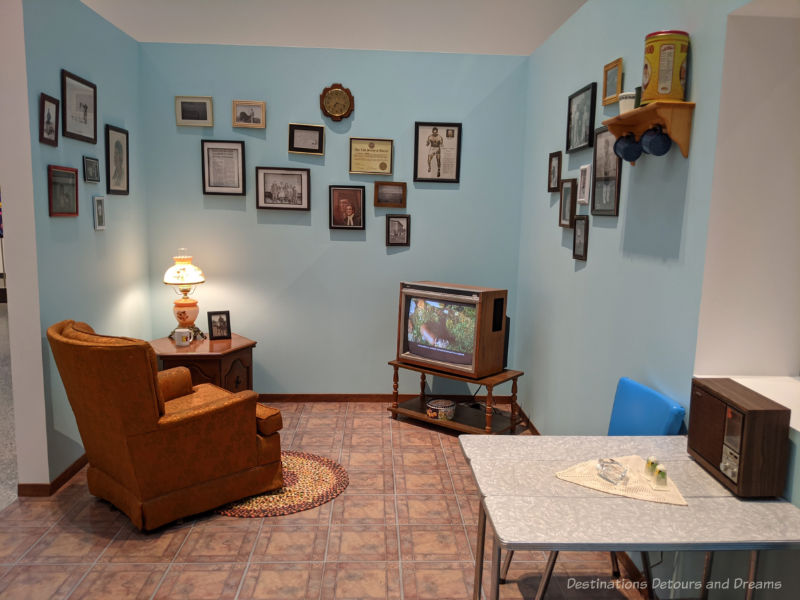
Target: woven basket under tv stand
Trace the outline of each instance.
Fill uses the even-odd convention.
[[[395,420],[399,415],[470,434],[496,434],[508,432],[515,433],[517,426],[525,423],[520,414],[516,399],[517,395],[517,379],[525,374],[521,371],[506,370],[493,375],[480,378],[473,378],[408,364],[393,360],[388,363],[393,369],[393,395],[392,406],[388,408]],[[426,374],[438,377],[486,386],[487,393],[485,410],[473,408],[462,402],[457,402],[456,412],[452,420],[440,420],[429,418],[426,413],[426,403],[431,397],[425,394]],[[399,372],[400,368],[420,373],[420,395],[405,402],[398,402],[398,390]],[[511,410],[510,417],[503,414],[495,414],[493,408],[494,402],[493,387],[512,381],[510,398]]]

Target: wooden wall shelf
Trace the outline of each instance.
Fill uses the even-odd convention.
[[[678,146],[683,156],[688,158],[693,114],[695,106],[694,102],[668,101],[657,101],[624,113],[616,117],[603,121],[603,125],[607,126],[610,132],[617,138],[632,133],[638,141],[642,134],[656,125],[661,125],[663,130]]]

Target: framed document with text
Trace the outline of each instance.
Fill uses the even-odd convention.
[[[354,174],[365,174],[392,175],[393,140],[387,139],[363,138],[352,138],[350,140],[350,164],[349,173]]]

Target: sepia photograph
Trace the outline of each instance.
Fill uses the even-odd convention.
[[[568,103],[566,152],[569,153],[591,147],[593,142],[592,135],[594,127],[594,119],[596,96],[596,83],[593,82],[569,96]]]
[[[104,230],[106,226],[106,221],[105,198],[102,196],[93,196],[92,200],[93,204],[93,212],[94,230]]]
[[[202,152],[202,163],[203,193],[210,195],[245,195],[246,191],[244,171],[245,162],[244,153],[245,149],[243,141],[229,141],[201,140]]]
[[[548,192],[560,192],[561,175],[562,153],[561,151],[551,152],[549,156],[548,167]]]
[[[407,187],[405,182],[378,182],[376,181],[374,185],[374,207],[404,208],[406,205],[406,195]]]
[[[39,142],[54,146],[58,146],[59,109],[59,100],[43,93],[40,96],[39,125]]]
[[[460,166],[462,127],[460,123],[443,123],[415,122],[414,181],[425,182],[458,183],[460,179]],[[452,136],[442,135],[448,130],[452,132]]]
[[[207,314],[208,324],[209,340],[231,339],[230,311],[208,311]]]
[[[622,159],[615,154],[613,148],[616,137],[603,126],[595,131],[595,142],[592,172],[591,201],[591,215],[618,216],[620,192],[620,177],[622,165]]]
[[[97,90],[96,85],[74,74],[62,69],[61,74],[62,106],[62,135],[71,138],[95,144],[97,140]]]
[[[580,204],[589,204],[589,193],[591,185],[591,163],[589,163],[580,167],[578,182],[577,202]]]
[[[213,108],[212,97],[176,96],[175,99],[176,123],[179,126],[188,126],[209,127],[213,126]]]
[[[257,209],[310,210],[310,169],[304,168],[290,168],[256,167],[257,197]]]
[[[580,216],[576,216],[574,220],[573,243],[573,258],[579,260],[586,261],[587,259],[588,238],[589,228],[589,218],[586,214]]]
[[[329,190],[329,229],[365,229],[364,213],[365,209],[365,186],[350,186],[344,185],[340,186],[330,185]]]
[[[233,127],[252,128],[266,128],[266,103],[262,101],[255,101],[233,100],[233,106],[232,110],[233,120]]]
[[[99,160],[93,157],[83,156],[83,162],[84,182],[91,183],[100,183],[100,171]]]
[[[108,124],[105,127],[106,159],[106,185],[108,194],[129,195],[129,176],[128,131]]]
[[[78,169],[74,168],[51,165],[48,165],[48,174],[49,216],[53,217],[60,216],[78,216]]]
[[[563,179],[561,185],[560,203],[559,214],[559,226],[566,228],[573,228],[574,222],[576,211],[577,183],[577,179]]]
[[[397,214],[395,215],[386,215],[386,246],[410,246],[410,215],[404,214]]]

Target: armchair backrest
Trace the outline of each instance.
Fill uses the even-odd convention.
[[[126,437],[155,429],[157,421],[164,413],[164,405],[157,382],[157,361],[154,351],[146,341],[129,338],[97,335],[87,324],[66,320],[51,326],[47,331],[47,336],[79,430],[89,463],[97,466],[131,488],[136,489],[134,470],[127,448]]]
[[[626,377],[622,377],[618,383],[611,415],[608,432],[608,436],[633,435],[675,435],[679,433],[685,414],[685,409],[675,401],[662,394]]]

